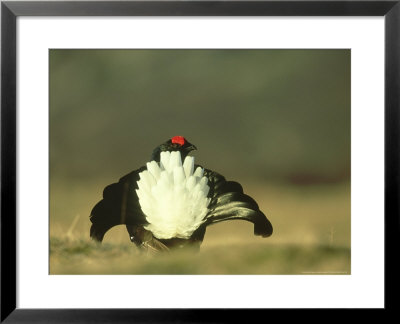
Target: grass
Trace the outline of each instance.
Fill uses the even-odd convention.
[[[52,185],[50,228],[50,274],[350,274],[351,269],[350,236],[350,185],[342,185],[311,187],[294,187],[280,186],[268,187],[257,184],[244,184],[245,190],[258,201],[262,210],[267,214],[274,227],[274,234],[269,238],[254,237],[252,224],[244,221],[231,221],[219,223],[208,228],[200,252],[196,253],[190,250],[176,251],[166,254],[150,255],[142,253],[130,241],[124,226],[117,226],[108,232],[102,244],[92,241],[89,237],[90,222],[88,217],[91,207],[100,199],[102,184],[77,186],[73,190],[61,183]]]
[[[205,274],[339,274],[350,274],[350,250],[344,247],[316,246],[306,246],[255,244],[220,246],[211,248],[204,248],[198,254],[189,250],[181,251],[176,251],[166,254],[151,255],[143,253],[130,244],[112,244],[108,243],[102,244],[82,239],[73,240],[56,238],[52,238],[50,247],[51,273],[58,274]]]

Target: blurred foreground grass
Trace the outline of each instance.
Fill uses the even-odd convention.
[[[101,245],[97,243],[84,240],[77,240],[71,241],[54,238],[51,242],[51,261],[50,266],[52,274],[350,274],[350,249],[325,246],[296,246],[286,245],[280,246],[274,245],[252,244],[221,246],[210,248],[204,248],[201,252],[197,253],[187,250],[158,255],[150,255],[141,253],[131,245],[106,243]]]
[[[350,184],[312,186],[306,187],[282,185],[266,186],[258,183],[242,182],[246,192],[255,198],[274,226],[274,234],[268,238],[261,238],[253,235],[253,224],[243,221],[227,221],[208,227],[200,252],[196,253],[189,250],[177,251],[168,254],[148,255],[141,253],[130,241],[124,226],[116,226],[107,233],[103,243],[99,244],[89,238],[90,223],[89,218],[90,210],[100,198],[103,187],[112,181],[107,180],[103,183],[70,187],[66,186],[66,182],[55,182],[51,183],[50,226],[50,274],[350,274]]]

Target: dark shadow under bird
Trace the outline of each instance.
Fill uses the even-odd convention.
[[[194,164],[194,158],[187,155],[197,148],[181,136],[176,136],[154,149],[150,163],[124,176],[117,182],[106,187],[103,192],[103,199],[93,207],[90,218],[92,225],[90,231],[91,238],[101,242],[108,230],[117,225],[126,225],[130,240],[142,249],[155,252],[168,251],[172,248],[193,247],[198,249],[203,241],[207,226],[223,221],[236,219],[248,221],[254,223],[254,234],[259,236],[266,237],[270,236],[273,231],[272,225],[253,198],[245,194],[242,187],[238,182],[228,181],[218,173]]]

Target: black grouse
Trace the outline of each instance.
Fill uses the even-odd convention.
[[[243,193],[242,185],[233,181],[228,181],[221,175],[215,172],[194,164],[194,157],[187,155],[197,148],[181,136],[175,136],[159,146],[153,151],[150,162],[138,169],[124,176],[117,182],[106,187],[103,192],[103,199],[94,206],[90,218],[92,225],[90,231],[91,238],[101,242],[106,232],[114,226],[122,224],[126,226],[131,241],[141,248],[154,251],[167,251],[172,248],[188,246],[199,248],[203,240],[207,226],[222,221],[236,219],[249,221],[254,224],[254,234],[264,237],[270,236],[273,230],[270,222],[260,209],[254,199]]]

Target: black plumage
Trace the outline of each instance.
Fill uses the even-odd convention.
[[[191,246],[198,248],[203,240],[207,226],[221,221],[237,219],[249,221],[254,224],[254,234],[264,237],[270,236],[273,231],[272,225],[253,198],[245,194],[242,187],[238,182],[228,181],[221,175],[216,172],[204,168],[204,175],[208,180],[208,185],[210,189],[207,196],[210,200],[206,221],[195,230],[189,239],[176,238],[164,239],[157,238],[149,231],[144,228],[148,223],[142,210],[135,190],[138,188],[139,173],[147,169],[144,166],[120,178],[119,182],[107,186],[103,192],[103,199],[94,206],[90,218],[92,224],[89,235],[94,239],[101,242],[109,229],[117,225],[126,225],[131,241],[141,248],[157,251],[166,251],[173,247]],[[164,151],[181,151],[182,160],[196,147],[182,137],[174,137],[154,149],[151,159],[160,162],[160,153]]]

